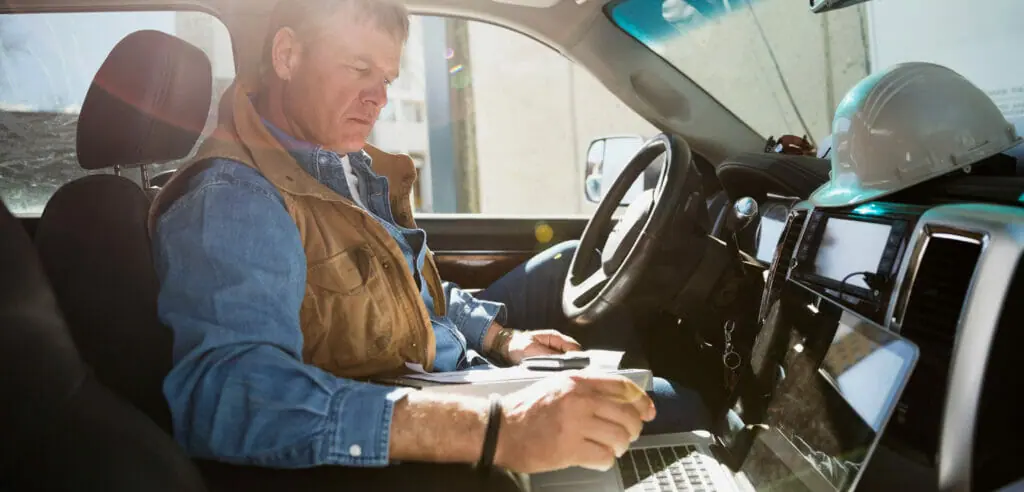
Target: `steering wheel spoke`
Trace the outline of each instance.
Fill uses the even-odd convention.
[[[587,303],[596,296],[602,287],[608,282],[609,278],[603,268],[599,268],[581,283],[572,286],[572,295],[573,303],[578,305]]]

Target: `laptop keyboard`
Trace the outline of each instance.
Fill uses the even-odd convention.
[[[707,461],[709,458],[698,452],[696,447],[691,445],[630,450],[618,459],[618,465],[623,481],[624,488],[631,492],[710,492],[714,491]]]

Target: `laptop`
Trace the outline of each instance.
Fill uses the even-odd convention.
[[[920,354],[914,343],[851,314],[843,313],[830,344],[822,344],[816,355],[813,344],[793,329],[780,370],[779,378],[760,423],[743,422],[734,413],[728,436],[715,436],[705,431],[644,436],[636,441],[611,470],[604,472],[575,468],[526,476],[526,487],[533,492],[708,491],[789,491],[830,492],[853,490],[882,435]],[[727,463],[739,463],[738,469],[731,468]]]

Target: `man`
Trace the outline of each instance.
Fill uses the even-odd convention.
[[[175,366],[163,386],[172,411],[176,437],[194,457],[277,468],[303,468],[323,465],[384,466],[395,460],[474,464],[481,458],[490,414],[488,400],[429,394],[364,382],[374,376],[404,371],[409,362],[440,372],[489,365],[475,351],[514,365],[526,356],[581,348],[573,339],[553,330],[512,331],[502,323],[528,319],[527,306],[480,300],[438,278],[424,235],[412,222],[409,191],[415,176],[411,160],[366,147],[366,139],[386,99],[387,85],[397,77],[409,21],[404,7],[386,0],[302,0],[280,4],[272,16],[262,78],[253,88],[239,80],[223,99],[218,130],[200,147],[194,165],[181,169],[155,200],[150,223],[160,284],[159,316],[175,333]],[[606,470],[656,415],[651,398],[624,377],[559,375],[502,398],[494,465],[527,473],[576,465]],[[494,297],[520,296],[528,287],[517,280],[550,267],[558,253],[550,253],[489,290]],[[699,403],[681,397],[664,381],[658,382],[663,398],[693,408],[687,426],[701,410]]]

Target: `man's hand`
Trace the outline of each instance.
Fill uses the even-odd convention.
[[[577,466],[597,470],[608,470],[640,434],[643,423],[654,418],[655,409],[652,401],[640,387],[625,377],[612,375],[586,375],[576,372],[566,372],[548,378],[503,398],[504,418],[499,433],[495,464],[522,473],[535,473]]]
[[[513,365],[519,364],[523,358],[533,356],[559,354],[571,351],[581,350],[581,345],[574,339],[555,330],[518,331],[505,328],[495,322],[489,328],[484,340],[485,354],[494,355]]]
[[[505,354],[505,359],[514,364],[518,364],[526,357],[541,355],[549,355],[581,350],[580,344],[574,339],[555,330],[539,330],[535,331],[516,331],[509,340]]]
[[[639,386],[622,376],[565,371],[551,376],[502,398],[503,418],[499,431],[495,459],[495,465],[523,473],[534,473],[576,466],[607,471],[638,436],[644,422],[653,419],[655,412],[653,402]],[[481,398],[417,391],[409,394],[396,403],[391,426],[389,448],[391,460],[474,463],[480,458],[488,416],[488,401]]]

